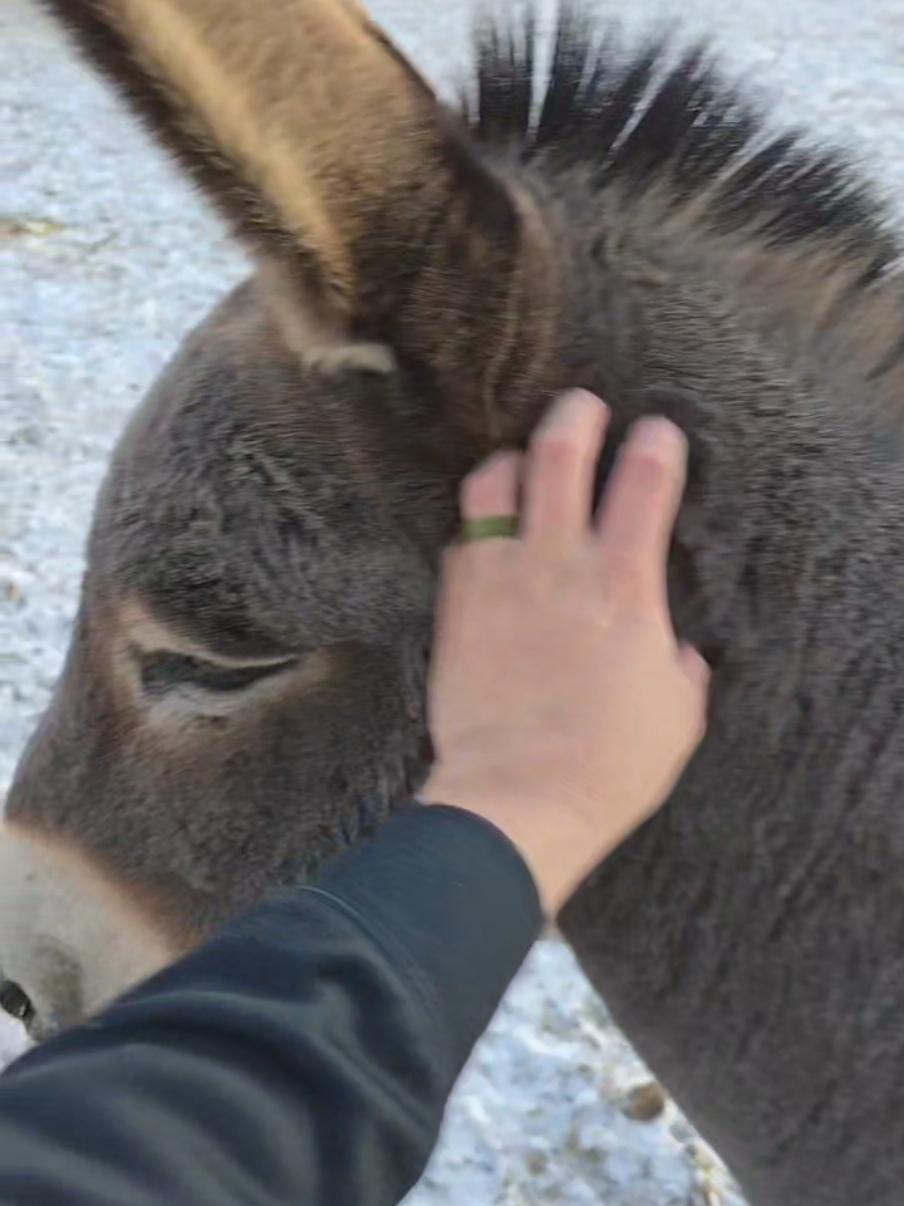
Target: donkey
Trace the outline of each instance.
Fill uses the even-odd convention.
[[[345,844],[362,839],[423,781],[431,756],[424,709],[437,562],[455,532],[457,483],[493,448],[522,444],[556,390],[582,384],[606,398],[615,420],[598,476],[601,487],[627,424],[654,410],[679,420],[692,443],[689,482],[669,559],[669,591],[678,634],[702,650],[714,669],[709,733],[666,807],[583,884],[558,922],[619,1026],[734,1172],[753,1206],[899,1206],[904,1186],[904,296],[893,271],[901,250],[880,208],[846,167],[792,135],[778,137],[711,66],[708,52],[654,37],[629,54],[577,10],[559,16],[549,69],[539,68],[539,35],[530,17],[481,32],[475,81],[461,105],[445,105],[352,0],[45,0],[83,49],[231,223],[255,269],[190,336],[123,434],[96,508],[81,603],[60,685],[16,772],[0,848],[0,951],[6,1004],[39,1039],[90,1014],[274,887],[302,881]]]

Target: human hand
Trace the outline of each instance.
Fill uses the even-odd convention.
[[[547,913],[554,915],[585,876],[665,800],[704,734],[709,670],[695,650],[677,645],[668,610],[665,568],[670,537],[684,485],[686,445],[680,430],[664,419],[643,419],[632,429],[619,457],[597,518],[590,515],[592,483],[606,425],[606,407],[589,393],[577,392],[560,399],[535,433],[524,465],[517,454],[499,454],[465,481],[461,493],[464,520],[515,514],[522,467],[524,500],[518,537],[483,539],[457,547],[446,556],[430,691],[431,729],[438,759],[421,795],[423,803],[443,803],[469,809],[497,825],[516,845],[532,871]]]

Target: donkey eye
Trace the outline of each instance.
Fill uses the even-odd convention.
[[[278,662],[239,666],[225,666],[192,656],[163,651],[139,654],[140,677],[143,689],[150,694],[160,694],[180,686],[192,686],[219,693],[238,692],[258,682],[282,673],[298,664],[295,657]]]
[[[19,985],[12,981],[7,980],[0,983],[0,1009],[11,1017],[27,1026],[34,1015],[34,1010],[29,998]]]

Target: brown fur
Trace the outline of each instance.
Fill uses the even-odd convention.
[[[700,646],[715,668],[709,736],[665,809],[588,881],[563,913],[560,926],[625,1032],[735,1171],[755,1206],[897,1206],[904,1174],[904,606],[904,349],[898,244],[868,194],[840,165],[785,136],[769,140],[760,121],[694,50],[673,63],[657,42],[626,56],[573,13],[562,20],[549,78],[537,96],[532,24],[481,37],[477,87],[460,115],[445,109],[357,7],[314,0],[46,0],[226,215],[258,266],[189,339],[125,432],[97,506],[77,627],[56,696],[19,768],[8,806],[11,823],[38,851],[64,848],[89,859],[150,927],[141,954],[183,948],[272,887],[310,876],[337,848],[365,836],[426,774],[425,676],[438,557],[455,530],[456,485],[487,449],[524,440],[555,389],[580,384],[602,393],[613,410],[613,434],[600,468],[601,483],[628,422],[654,409],[679,419],[691,439],[691,474],[670,560],[670,598],[679,634]],[[112,992],[128,985],[129,969],[107,967],[89,926],[63,936],[63,911],[49,909],[43,938],[68,949],[56,985],[25,928],[6,927],[0,957],[35,1003],[38,1032],[71,1015],[73,965]]]
[[[549,355],[555,292],[551,250],[544,244],[530,197],[510,190],[479,162],[458,123],[356,5],[326,2],[249,4],[241,0],[98,0],[94,3],[53,5],[138,107],[140,113],[220,207],[253,251],[271,256],[313,302],[325,322],[341,323],[349,336],[364,328],[392,346],[398,356],[430,363],[439,396],[466,397],[481,409],[516,403]],[[469,441],[486,439],[480,415],[470,423]],[[476,329],[470,317],[479,308],[482,318]],[[523,272],[530,271],[531,289],[524,288]]]

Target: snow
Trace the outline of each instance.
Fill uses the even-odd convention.
[[[0,106],[3,135],[0,318],[5,372],[0,397],[0,795],[52,686],[67,644],[93,500],[110,450],[129,412],[188,329],[242,272],[242,261],[208,213],[103,89],[75,60],[52,28],[24,0],[4,0],[0,9]],[[670,1102],[653,1121],[634,1121],[624,1113],[631,1089],[650,1079],[561,945],[549,940],[537,948],[478,1049],[450,1107],[442,1144],[408,1206],[536,1206],[742,1206],[722,1168]],[[686,30],[711,34],[723,57],[781,115],[814,130],[820,139],[848,148],[883,189],[898,216],[904,206],[904,7],[896,0],[692,0],[634,0],[626,17],[623,6],[599,6],[636,28],[655,14],[680,15]],[[454,0],[430,7],[403,0],[380,0],[371,10],[429,75],[443,86],[458,78],[466,59],[470,4]],[[16,1027],[0,1022],[0,1065],[20,1048]]]

